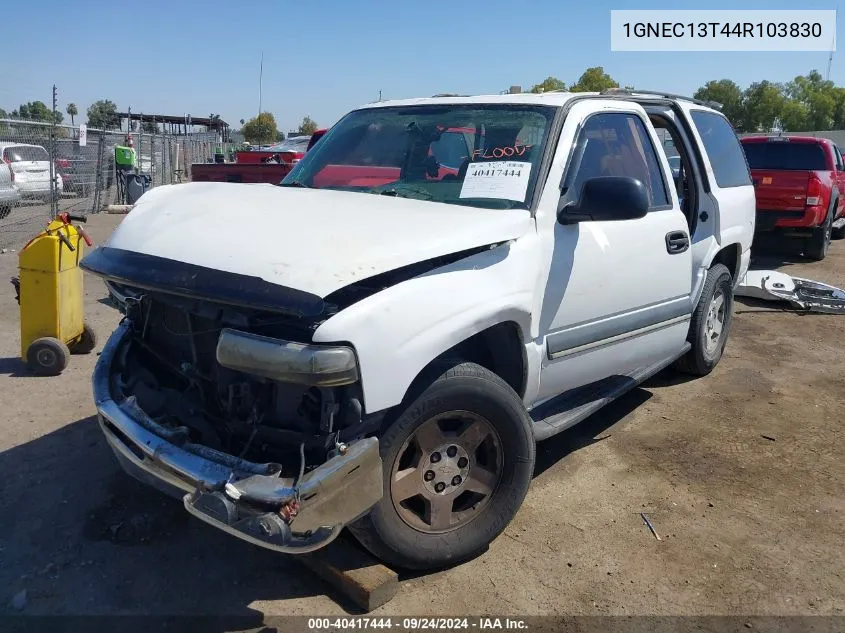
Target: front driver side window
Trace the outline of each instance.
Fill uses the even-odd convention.
[[[669,204],[669,198],[655,148],[641,119],[635,115],[624,113],[607,113],[590,116],[585,123],[579,134],[563,186],[563,193],[569,192],[572,199],[576,199],[586,181],[591,178],[605,176],[631,177],[641,181],[647,189],[651,208],[663,207]]]

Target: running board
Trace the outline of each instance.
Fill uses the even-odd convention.
[[[688,352],[691,346],[687,341],[680,353],[668,360],[664,360],[651,366],[639,369],[630,376],[614,376],[568,391],[531,410],[530,414],[533,420],[534,433],[536,441],[544,440],[573,426],[667,367]]]

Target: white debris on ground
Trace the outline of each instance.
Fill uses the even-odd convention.
[[[735,290],[736,296],[745,296],[762,300],[786,301],[799,310],[835,314],[845,314],[845,291],[821,282],[791,276],[782,272],[770,270],[754,270],[747,273]]]

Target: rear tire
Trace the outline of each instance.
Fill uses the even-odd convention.
[[[691,349],[674,364],[677,370],[700,377],[709,374],[719,362],[729,335],[732,322],[734,298],[733,291],[733,281],[730,271],[722,264],[714,264],[708,272],[701,297],[693,313],[687,340],[691,345]]]
[[[83,324],[83,330],[80,339],[70,346],[70,352],[73,354],[87,354],[95,349],[97,342],[97,338],[95,333],[88,323]]]
[[[1,206],[0,207],[0,219],[3,219],[9,216],[12,208],[11,205],[3,205]]]
[[[832,236],[833,213],[831,209],[828,213],[823,224],[813,230],[811,235],[806,242],[805,251],[805,255],[809,258],[815,261],[822,261],[826,256],[829,249]]]
[[[456,564],[480,554],[506,527],[518,510],[527,492],[533,473],[535,457],[535,444],[531,422],[520,398],[500,377],[475,363],[460,363],[448,369],[409,396],[380,439],[380,450],[384,466],[384,496],[368,514],[349,526],[351,532],[370,552],[395,567],[409,569],[432,569]]]
[[[831,238],[837,240],[845,239],[845,223],[843,225],[837,228],[832,228],[831,233]],[[842,220],[845,220],[845,216],[843,216]]]

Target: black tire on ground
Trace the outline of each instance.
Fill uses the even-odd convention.
[[[83,331],[80,339],[70,346],[70,352],[73,354],[87,354],[95,349],[97,342],[96,334],[89,324],[85,323],[83,326]]]
[[[832,228],[831,233],[831,238],[837,240],[845,239],[845,223],[843,225],[837,228]],[[845,216],[842,218],[845,219]]]
[[[732,322],[734,301],[732,276],[727,267],[722,264],[714,264],[708,272],[701,297],[693,313],[687,340],[691,345],[691,349],[675,363],[675,368],[683,372],[698,376],[708,375],[719,362],[729,335]],[[714,306],[714,298],[721,293],[723,300],[721,308],[722,318],[718,338],[714,341],[710,327],[714,318],[718,318],[718,308],[715,316],[711,311]]]
[[[36,374],[48,376],[59,375],[67,366],[70,359],[70,351],[65,343],[53,337],[45,337],[33,341],[27,349],[27,364]]]
[[[0,219],[3,219],[9,216],[11,212],[11,206],[9,205],[0,205]]]
[[[828,252],[832,235],[832,229],[833,213],[829,211],[823,224],[813,230],[810,236],[806,241],[805,250],[805,255],[809,258],[815,261],[822,261],[826,256]]]
[[[482,552],[506,527],[518,510],[527,492],[533,473],[535,458],[535,444],[531,421],[518,394],[498,376],[477,364],[455,362],[435,370],[430,378],[412,391],[396,413],[385,422],[389,425],[380,437],[380,450],[384,466],[384,496],[371,511],[349,527],[354,536],[373,554],[395,567],[409,569],[435,569],[465,561]],[[483,419],[494,432],[485,442],[495,435],[499,442],[501,460],[497,482],[485,502],[471,506],[470,511],[476,514],[465,523],[436,533],[412,527],[398,512],[391,491],[394,466],[398,467],[410,440],[422,426],[452,412],[468,412]],[[422,483],[424,470],[434,461],[431,452],[422,452],[414,472]],[[453,511],[462,494],[457,487],[448,508]],[[473,478],[473,468],[485,469],[471,461],[466,481]],[[462,441],[457,434],[446,443]]]

